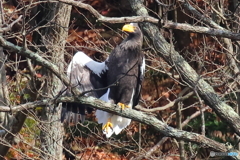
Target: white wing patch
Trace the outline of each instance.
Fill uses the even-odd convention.
[[[75,64],[77,64],[83,66],[83,67],[86,66],[94,73],[100,77],[100,74],[108,69],[105,63],[106,62],[97,62],[93,60],[84,53],[85,52],[78,51],[74,56],[70,64],[69,65],[67,72],[69,75],[71,72],[72,68],[74,68]]]
[[[144,76],[145,70],[145,57],[143,57],[143,59],[142,64],[140,70],[141,68],[141,76]]]
[[[132,108],[133,104],[133,99],[135,92],[135,90],[133,89],[130,101],[131,102],[127,105]]]

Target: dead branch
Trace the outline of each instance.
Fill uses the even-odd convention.
[[[168,103],[167,105],[163,106],[150,109],[144,108],[139,105],[138,104],[135,108],[145,112],[153,112],[165,110],[168,108],[172,107],[177,103],[184,100],[189,98],[190,97],[195,93],[193,92],[191,92],[186,95],[182,97],[180,97],[176,99],[175,100]]]
[[[238,33],[234,33],[223,28],[219,26],[214,22],[210,20],[206,21],[212,26],[215,28],[210,28],[198,26],[192,26],[188,24],[175,23],[168,21],[170,22],[164,22],[164,28],[182,30],[188,32],[193,32],[205,34],[213,36],[219,36],[237,40],[240,40],[240,34]],[[97,21],[101,22],[112,23],[121,23],[140,22],[150,22],[155,24],[159,24],[159,19],[148,16],[141,16],[121,17],[107,17],[102,15],[90,5],[78,1],[68,0],[59,0],[57,1],[73,5],[87,10],[93,14],[97,19]],[[189,8],[194,11],[194,14],[196,11],[196,15],[200,16],[196,10],[193,10],[194,8],[189,5],[185,4],[186,3],[185,1],[184,5]]]
[[[68,79],[66,75],[59,73],[59,70],[57,66],[48,61],[42,57],[37,53],[32,52],[32,51],[27,49],[25,50],[21,47],[17,46],[10,42],[5,40],[1,35],[0,38],[0,46],[1,46],[6,49],[8,49],[26,57],[34,61],[35,61],[49,69],[51,71],[67,86],[70,84]]]
[[[161,147],[159,146],[161,146],[170,138],[168,137],[163,137],[159,142],[146,152],[146,154],[142,155],[139,156],[134,159],[137,160],[142,160],[144,158],[150,158],[151,154],[152,154],[157,150]]]
[[[232,39],[239,40],[240,40],[240,34],[238,33],[234,33],[227,30],[220,29],[208,28],[209,27],[194,26],[189,24],[185,24],[172,22],[168,21],[170,22],[165,23],[163,27],[163,28],[174,29],[180,30],[188,32],[192,32],[205,34],[213,36],[219,36]]]
[[[211,109],[209,107],[206,107],[202,108],[198,111],[197,111],[189,117],[188,116],[186,120],[182,122],[182,127],[186,126],[190,121],[191,120],[195,118],[200,115],[200,114],[208,109]]]
[[[153,127],[158,131],[162,133],[166,136],[169,137],[173,137],[203,145],[206,147],[209,147],[213,149],[218,151],[225,152],[227,151],[225,144],[220,143],[210,139],[206,137],[199,134],[185,131],[176,129],[172,127],[169,126],[163,122],[157,119],[156,117],[148,115],[142,112],[131,109],[127,109],[123,110],[120,108],[115,106],[114,104],[106,103],[96,98],[92,97],[89,97],[83,96],[81,97],[62,97],[57,100],[57,103],[64,102],[77,102],[83,104],[91,105],[94,108],[102,110],[125,117],[130,118],[136,121],[149,125]],[[40,105],[41,106],[47,106],[52,103],[54,99],[47,99],[43,100],[34,102],[30,102],[22,105],[14,106],[12,108],[13,111],[18,111],[24,109],[28,109],[36,107]],[[0,106],[0,111],[10,111],[10,108],[5,106]]]
[[[2,33],[10,31],[12,29],[13,25],[20,21],[22,17],[22,15],[20,16],[14,21],[10,24],[5,27],[1,28],[0,29],[0,33]]]
[[[159,20],[150,16],[140,16],[122,17],[107,17],[103,16],[91,6],[87,4],[78,1],[68,0],[59,0],[57,1],[72,5],[77,6],[77,7],[85,9],[92,13],[97,19],[97,21],[101,22],[114,23],[122,23],[139,22],[143,22],[145,21],[153,23],[158,23]]]
[[[183,5],[184,9],[188,10],[191,13],[198,19],[210,26],[216,29],[220,29],[224,31],[225,30],[226,32],[226,29],[220,26],[212,20],[209,18],[205,16],[199,12],[191,5],[190,5],[188,1],[184,0],[178,0],[178,2],[179,2]]]

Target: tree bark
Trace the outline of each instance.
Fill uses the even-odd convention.
[[[42,30],[42,35],[41,39],[45,46],[48,46],[44,49],[50,56],[51,54],[51,59],[52,63],[56,65],[58,69],[59,73],[64,74],[64,50],[66,39],[68,35],[68,27],[70,19],[71,7],[70,5],[65,4],[58,2],[60,3],[47,3],[44,5],[43,12],[45,16],[46,20],[48,24],[54,24]],[[41,140],[41,146],[42,151],[41,159],[55,159],[59,160],[62,159],[62,140],[64,131],[62,125],[60,121],[61,107],[57,107],[53,110],[54,106],[53,104],[43,108],[41,119],[41,125],[43,129],[40,134]],[[45,80],[45,85],[43,90],[43,94],[47,96],[53,97],[57,95],[60,91],[62,87],[62,83],[60,79],[59,79],[50,71],[45,67],[41,72],[47,77]]]

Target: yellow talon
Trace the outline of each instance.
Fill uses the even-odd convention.
[[[121,107],[122,111],[123,110],[126,108],[131,108],[129,106],[119,102],[117,105]]]
[[[110,121],[109,119],[108,121],[102,128],[103,132],[105,129],[106,133],[108,133],[109,128],[113,129],[113,125]]]

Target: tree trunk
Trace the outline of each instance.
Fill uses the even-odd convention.
[[[72,6],[61,3],[45,3],[43,10],[48,24],[54,24],[42,30],[42,35],[41,39],[46,48],[42,50],[48,51],[45,53],[51,55],[51,61],[58,66],[60,72],[64,73],[64,51],[65,41],[67,37],[68,33],[68,27],[70,19],[71,7]],[[47,107],[43,107],[41,118],[41,126],[42,128],[40,136],[41,136],[41,146],[42,151],[41,159],[62,159],[62,139],[64,131],[60,120],[61,107],[57,107],[53,111],[54,105],[50,105]],[[41,71],[46,77],[45,81],[45,85],[43,89],[43,94],[49,97],[55,97],[62,88],[62,84],[61,80],[57,78],[54,74],[45,68]]]

